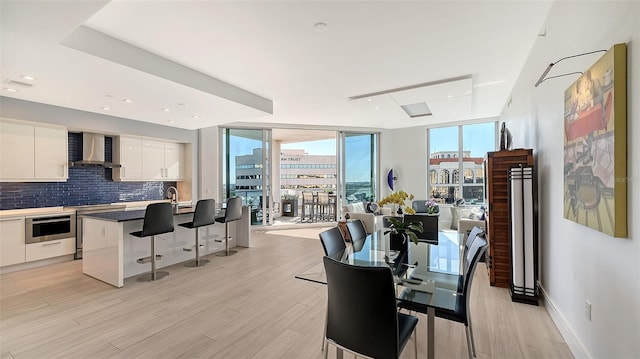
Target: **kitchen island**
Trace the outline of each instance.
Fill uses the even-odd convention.
[[[145,210],[134,210],[89,214],[83,216],[83,273],[117,287],[123,287],[124,279],[150,271],[150,265],[137,263],[137,259],[150,256],[150,238],[138,238],[128,234],[142,229]],[[195,231],[177,225],[178,223],[191,222],[195,207],[183,207],[174,212],[174,232],[156,236],[156,252],[164,257],[157,262],[157,269],[193,259],[195,255]],[[224,224],[217,224],[200,228],[201,257],[224,249],[225,228]],[[243,219],[230,224],[230,238],[229,247],[241,246],[250,247],[250,212],[248,207],[243,206]],[[215,214],[220,217],[224,215],[224,209]]]

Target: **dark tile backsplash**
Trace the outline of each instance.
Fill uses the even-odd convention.
[[[112,170],[99,167],[70,167],[68,182],[34,182],[26,183],[0,182],[0,210],[30,208],[60,206],[71,206],[101,204],[120,202],[157,200],[164,198],[164,194],[169,186],[175,186],[176,182],[113,182],[112,177]],[[76,161],[82,159],[82,133],[69,133],[69,161]],[[112,161],[112,137],[105,137],[105,161]]]

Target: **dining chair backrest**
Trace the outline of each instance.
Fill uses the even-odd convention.
[[[195,210],[193,217],[193,227],[199,227],[214,224],[215,222],[215,199],[202,199],[197,202]]]
[[[470,232],[469,232],[467,237],[465,243],[464,253],[466,254],[471,246],[471,245],[473,241],[476,237],[477,236],[484,233],[483,229],[482,228],[478,226],[474,226]]]
[[[141,237],[145,237],[174,231],[173,214],[173,207],[171,203],[167,202],[162,202],[160,203],[153,203],[148,205],[145,210],[145,214],[143,222],[143,228],[141,233]]]
[[[327,281],[328,295],[326,335],[327,339],[344,348],[372,358],[398,358],[401,350],[398,329],[398,317],[395,292],[392,272],[389,267],[365,267],[345,264],[325,256],[323,259]]]
[[[464,279],[464,283],[462,288],[463,294],[466,296],[470,289],[476,267],[482,255],[485,251],[487,247],[487,243],[482,234],[478,234],[473,241],[467,253],[465,254],[464,261],[465,262],[462,275]]]
[[[242,199],[238,196],[227,198],[227,202],[225,212],[225,222],[229,222],[242,219]]]
[[[346,225],[350,237],[352,241],[364,239],[367,235],[366,230],[363,223],[360,219],[355,219],[357,220],[348,221]]]
[[[318,192],[317,195],[317,203],[322,205],[329,204],[329,194],[326,192]]]
[[[342,233],[337,226],[324,231],[319,234],[319,237],[323,247],[326,256],[332,256],[346,249],[346,247]]]
[[[314,202],[313,193],[311,192],[302,192],[303,203],[308,204],[309,204]]]

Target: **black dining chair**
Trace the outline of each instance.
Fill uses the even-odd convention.
[[[162,259],[162,255],[156,255],[156,235],[173,232],[174,231],[173,214],[173,208],[171,203],[167,202],[149,204],[146,208],[143,223],[143,228],[141,231],[131,232],[130,235],[140,238],[151,237],[151,253],[149,257],[145,258],[139,258],[136,262],[141,263],[151,262],[151,271],[138,277],[137,281],[154,281],[163,278],[169,274],[167,271],[156,271],[156,261]]]
[[[328,344],[331,343],[339,349],[344,349],[357,355],[361,355],[373,358],[399,358],[402,351],[414,332],[414,355],[417,359],[417,338],[415,338],[415,329],[419,319],[414,316],[398,312],[393,275],[390,267],[368,267],[345,264],[325,256],[323,259],[327,281],[328,296],[327,311],[326,342],[324,347],[325,359],[327,358]]]
[[[329,257],[337,256],[342,254],[346,248],[345,240],[339,227],[335,226],[318,234],[324,251],[325,256],[331,256]],[[324,351],[326,337],[323,334],[322,348]],[[326,333],[326,318],[325,320],[325,335]]]
[[[476,356],[475,344],[473,334],[470,309],[470,296],[474,274],[476,268],[479,260],[486,250],[487,243],[482,234],[478,234],[475,238],[466,254],[463,257],[463,264],[462,273],[459,278],[458,289],[456,306],[454,310],[435,309],[435,316],[441,318],[461,323],[465,325],[469,357],[471,358]],[[401,308],[426,314],[428,309],[424,307],[401,301],[398,305]]]
[[[357,220],[348,221],[346,225],[350,237],[352,242],[357,240],[361,240],[365,238],[367,235],[366,230],[363,223],[360,219],[355,219]]]
[[[184,223],[180,223],[179,226],[190,229],[195,229],[195,260],[186,262],[184,266],[191,267],[196,267],[204,265],[210,261],[206,259],[200,259],[199,250],[200,246],[199,237],[199,228],[205,226],[215,224],[215,199],[204,199],[197,201],[192,221]]]
[[[337,226],[324,231],[319,234],[319,237],[323,247],[326,256],[333,256],[345,250],[346,246],[342,233]]]
[[[216,222],[223,223],[225,224],[225,251],[221,251],[216,253],[217,256],[229,256],[237,253],[237,251],[229,249],[229,243],[230,239],[229,234],[229,223],[235,221],[242,219],[242,199],[238,196],[227,198],[225,213],[223,217],[215,218]]]

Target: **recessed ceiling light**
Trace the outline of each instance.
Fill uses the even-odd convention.
[[[377,111],[379,108],[378,106],[375,106],[374,109],[375,110]]]
[[[18,92],[18,90],[13,88],[4,88],[6,91],[11,92]]]
[[[33,77],[28,75],[21,75],[20,77],[23,79],[31,81],[35,81],[37,79]]]
[[[171,111],[170,110],[169,108],[162,108],[162,111],[167,112]]]
[[[448,94],[447,98],[448,97],[449,98],[453,98],[453,95],[452,94]]]
[[[126,98],[122,100],[123,102],[127,103],[131,103],[134,102],[130,99],[126,99]]]
[[[173,120],[169,120],[168,123],[172,123],[172,124],[176,122]]]
[[[111,109],[108,107],[104,106],[100,108],[105,111],[109,111]]]
[[[367,99],[368,102],[372,102],[372,99],[370,98]]]
[[[328,30],[328,26],[326,23],[322,22],[317,22],[319,23],[314,24],[314,29],[318,32],[324,32]]]
[[[200,117],[199,115],[193,115],[192,118],[197,119],[201,118]]]

